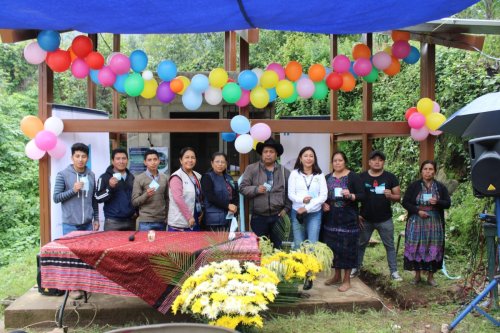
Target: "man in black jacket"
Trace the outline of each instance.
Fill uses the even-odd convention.
[[[131,199],[134,180],[134,175],[127,169],[128,159],[128,155],[126,150],[122,148],[117,148],[112,151],[112,164],[107,169],[105,173],[101,175],[97,183],[97,189],[95,197],[99,203],[104,203],[104,213],[105,217],[104,230],[119,230],[124,231],[131,230],[135,230],[135,223],[136,211],[132,204]]]

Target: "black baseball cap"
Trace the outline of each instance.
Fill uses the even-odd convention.
[[[378,156],[379,157],[383,160],[385,161],[386,159],[386,157],[384,153],[378,150],[376,150],[372,151],[369,155],[369,160],[370,160]]]

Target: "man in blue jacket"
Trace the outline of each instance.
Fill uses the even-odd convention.
[[[135,230],[135,222],[136,212],[131,201],[134,177],[127,168],[128,162],[128,155],[126,150],[122,148],[118,148],[113,150],[111,155],[112,163],[107,169],[105,173],[101,175],[98,181],[95,196],[98,203],[104,203],[104,214],[105,216],[104,231],[112,230],[127,231]]]

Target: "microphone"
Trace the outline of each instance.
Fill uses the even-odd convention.
[[[136,231],[132,234],[129,236],[129,241],[134,241],[135,239],[135,235],[140,231],[138,230]]]

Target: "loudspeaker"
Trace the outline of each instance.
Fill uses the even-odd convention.
[[[500,197],[500,135],[492,136],[477,138],[469,141],[469,148],[471,160],[471,180],[475,195],[479,197]]]

